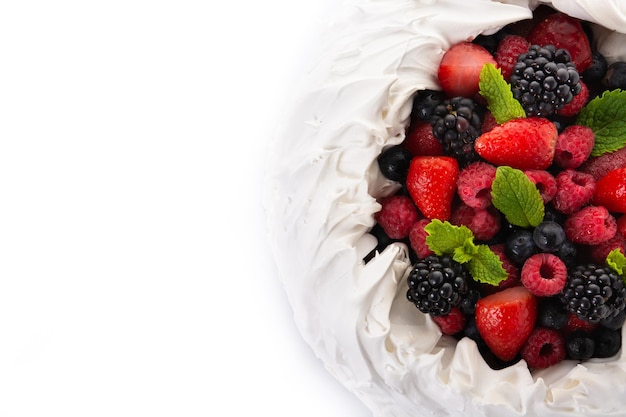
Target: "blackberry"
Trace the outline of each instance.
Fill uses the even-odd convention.
[[[439,256],[431,255],[415,263],[408,277],[408,286],[407,299],[415,304],[420,311],[434,316],[447,315],[454,306],[459,306],[469,292],[468,280],[469,275],[465,267],[446,255]]]
[[[514,69],[510,80],[514,97],[521,102],[528,116],[547,116],[553,114],[571,101],[575,95],[579,94],[582,88],[579,75],[569,53],[564,49],[558,49],[551,44],[544,47],[537,45],[532,45],[528,52],[520,55]]]
[[[570,271],[566,285],[561,294],[561,300],[568,310],[576,314],[580,319],[595,323],[617,316],[626,306],[626,288],[620,276],[615,273],[608,267],[603,267],[595,264],[577,265]]]
[[[444,154],[455,157],[461,166],[465,166],[477,160],[478,157],[474,149],[474,143],[481,133],[481,119],[480,110],[472,99],[463,97],[456,97],[444,101],[435,107],[431,123],[433,127],[433,134],[442,145]]]

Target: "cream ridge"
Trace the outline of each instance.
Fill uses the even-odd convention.
[[[394,192],[396,185],[381,177],[375,160],[384,148],[403,142],[414,94],[423,88],[437,89],[436,70],[443,54],[452,44],[494,32],[507,24],[532,17],[532,10],[544,2],[570,15],[601,25],[594,29],[599,50],[611,61],[626,57],[626,21],[626,0],[564,0],[544,1],[512,0],[351,0],[340,7],[319,43],[320,50],[302,81],[270,151],[264,199],[270,245],[299,330],[326,368],[369,407],[375,417],[453,416],[475,417],[540,416],[620,416],[626,408],[626,360],[623,353],[608,360],[591,360],[581,364],[569,360],[542,371],[531,373],[523,360],[503,370],[492,370],[483,360],[474,342],[466,337],[459,342],[441,334],[436,324],[406,300],[406,278],[410,265],[405,246],[394,243],[365,264],[362,259],[376,247],[376,240],[367,232],[374,226],[374,214],[381,208],[375,199]]]

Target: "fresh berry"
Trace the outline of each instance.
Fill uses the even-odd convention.
[[[626,321],[626,310],[622,310],[618,315],[601,320],[600,323],[603,327],[614,330],[620,330],[623,326]]]
[[[558,48],[565,48],[569,53],[578,71],[582,72],[589,68],[592,62],[592,55],[589,41],[580,21],[563,13],[555,13],[547,16],[544,20],[537,23],[527,36],[530,43],[543,46],[550,45],[554,45]]]
[[[580,318],[577,314],[567,310],[567,322],[563,330],[564,334],[569,334],[578,331],[582,331],[589,334],[593,332],[601,325],[597,322],[591,322],[585,319]]]
[[[438,219],[443,221],[449,219],[452,208],[452,204],[456,191],[456,186],[459,174],[459,169],[458,162],[453,157],[437,156],[421,156],[413,158],[409,170],[407,178],[407,189],[413,200],[423,215],[429,219]]]
[[[616,316],[626,307],[626,289],[622,280],[617,274],[608,267],[604,267],[594,264],[578,265],[571,271],[566,285],[561,294],[561,300],[571,313],[576,314],[578,318],[594,323],[610,317]]]
[[[593,132],[589,127],[576,125],[568,126],[558,137],[556,144],[554,162],[560,167],[566,169],[573,169],[577,168],[588,159],[594,146],[595,141]]]
[[[565,232],[559,223],[552,221],[544,221],[537,226],[533,231],[533,240],[539,249],[544,252],[556,252],[563,243],[565,242],[566,238]]]
[[[505,242],[505,251],[508,258],[517,265],[523,265],[524,263],[529,257],[538,252],[538,248],[534,242],[533,236],[533,232],[525,229],[520,229],[511,233],[507,238]]]
[[[434,254],[432,250],[428,246],[426,242],[426,238],[429,234],[425,231],[425,227],[431,222],[427,219],[420,219],[413,225],[409,233],[409,239],[411,247],[418,257],[418,258],[422,259]]]
[[[482,338],[496,356],[505,361],[514,359],[531,333],[535,325],[537,314],[537,299],[524,287],[517,286],[492,294],[480,299],[476,306],[476,324]]]
[[[543,201],[545,205],[553,199],[557,192],[557,183],[555,178],[548,172],[544,170],[525,170],[524,172],[529,179],[533,182],[539,191]]]
[[[440,256],[432,255],[417,262],[410,271],[408,278],[408,286],[407,299],[413,303],[421,312],[436,316],[449,314],[454,306],[458,306],[469,290],[468,282],[469,274],[463,265],[455,261],[450,256],[444,255]]]
[[[564,263],[556,255],[548,253],[539,253],[528,258],[524,264],[521,271],[521,282],[530,292],[537,296],[546,297],[558,294],[563,288],[567,279],[567,269]]]
[[[398,195],[394,195],[389,197],[383,198],[380,202],[381,206],[381,210],[375,214],[375,219],[389,237],[393,239],[402,239],[407,237],[412,226],[417,221],[419,216],[414,204],[409,197]]]
[[[500,230],[500,215],[496,210],[490,209],[475,209],[464,204],[459,204],[452,212],[450,219],[451,223],[458,226],[463,225],[469,228],[477,240],[487,241],[493,238]]]
[[[586,206],[576,213],[568,217],[564,225],[567,238],[574,243],[592,245],[596,245],[610,239],[615,235],[617,228],[615,219],[604,206]]]
[[[621,234],[625,239],[626,237],[626,215],[620,215],[620,216],[617,220],[617,233]]]
[[[568,321],[568,317],[569,315],[567,311],[560,301],[558,297],[547,297],[539,299],[538,310],[537,326],[559,330],[565,327]]]
[[[584,163],[580,166],[579,170],[591,174],[597,181],[613,170],[626,167],[626,147],[624,147],[619,150],[601,155],[602,156],[591,157]]]
[[[603,54],[596,50],[592,52],[592,61],[591,66],[581,73],[582,76],[586,83],[593,84],[600,83],[605,76],[607,71],[608,65],[606,58]]]
[[[481,135],[475,142],[475,151],[486,160],[497,165],[504,165],[524,170],[533,169],[543,170],[552,165],[558,133],[553,123],[545,118],[523,118],[510,120]]]
[[[428,122],[419,121],[411,125],[408,130],[406,138],[402,145],[414,156],[436,156],[443,155],[443,149],[441,143],[434,137],[431,124]]]
[[[561,108],[556,111],[557,115],[561,116],[570,117],[576,116],[588,102],[590,94],[589,89],[586,84],[581,79],[579,82],[581,88],[579,93],[573,97],[572,101],[565,105]]]
[[[594,337],[595,341],[595,347],[593,357],[602,358],[608,358],[614,356],[620,351],[622,343],[621,330],[614,330],[600,327]]]
[[[614,237],[597,245],[592,246],[590,249],[590,255],[592,261],[600,264],[604,263],[606,259],[608,254],[613,250],[618,249],[621,253],[626,255],[626,241],[624,237],[620,233],[616,233]]]
[[[597,182],[595,193],[593,197],[593,204],[604,206],[611,212],[626,213],[626,168],[620,168],[611,171]]]
[[[568,268],[569,268],[575,265],[577,261],[578,249],[577,245],[567,240],[553,253],[556,255],[563,261]]]
[[[557,192],[552,202],[554,207],[559,211],[565,214],[571,214],[576,212],[591,200],[596,190],[596,182],[591,175],[571,169],[562,171],[556,176],[557,188]]]
[[[588,334],[582,331],[576,331],[566,336],[566,348],[567,356],[572,359],[582,361],[589,359],[593,356],[595,348],[595,342]]]
[[[405,181],[412,156],[410,152],[400,145],[396,145],[389,148],[382,152],[377,161],[380,169],[383,176],[393,181],[404,183]]]
[[[445,101],[435,108],[431,121],[433,134],[438,139],[442,146],[444,155],[456,157],[462,167],[478,159],[474,150],[474,143],[476,139],[481,133],[481,119],[473,99],[458,96]]]
[[[501,70],[504,79],[508,81],[513,72],[513,68],[516,63],[519,56],[520,55],[527,52],[531,44],[523,37],[518,35],[508,35],[499,43],[495,54],[495,58],[498,66]]]
[[[490,63],[496,66],[496,62],[492,55],[483,46],[468,42],[462,42],[452,46],[450,49],[445,52],[438,68],[438,76],[439,82],[444,92],[450,97],[462,96],[465,97],[471,97],[479,91],[479,83],[480,73],[485,63]]]
[[[460,332],[464,329],[466,321],[466,317],[457,307],[453,307],[448,315],[444,315],[432,316],[433,321],[438,325],[441,331],[445,335],[454,335]]]
[[[521,352],[521,355],[531,369],[544,369],[556,364],[565,359],[566,355],[565,339],[558,331],[548,328],[537,327],[533,331],[524,345]]]
[[[626,89],[626,62],[618,61],[611,64],[608,68],[605,76],[603,82],[606,88],[610,90],[619,89]]]
[[[491,112],[487,110],[484,115],[481,127],[481,132],[483,133],[487,132],[491,130],[498,125],[499,125]]]
[[[441,103],[445,98],[445,94],[437,90],[426,89],[418,91],[413,101],[412,114],[412,120],[417,121],[424,121],[428,122],[432,117],[435,107]]]
[[[457,192],[461,200],[467,205],[475,209],[485,209],[491,205],[491,186],[496,174],[496,167],[490,164],[483,162],[474,162],[461,170],[457,184]]]
[[[532,44],[527,53],[520,55],[510,78],[511,86],[514,96],[522,105],[528,116],[549,116],[555,113],[573,100],[574,96],[578,95],[582,88],[579,82],[580,77],[566,50],[555,48],[552,44],[544,47]]]
[[[504,269],[507,273],[507,278],[499,283],[497,287],[489,285],[484,285],[482,289],[487,295],[497,291],[521,285],[520,278],[520,272],[517,266],[510,260],[506,254],[504,244],[497,244],[495,245],[490,245],[490,249],[498,256]]]

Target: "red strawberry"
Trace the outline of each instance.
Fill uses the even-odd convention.
[[[459,168],[457,160],[451,157],[443,156],[419,156],[412,159],[408,173],[407,180],[407,188],[416,205],[425,217],[431,219],[448,220],[451,213],[452,202],[456,192],[456,186],[459,175]]]
[[[563,13],[555,13],[550,15],[535,25],[528,35],[527,38],[531,44],[537,44],[542,46],[551,45],[568,50],[579,73],[581,73],[591,65],[592,61],[592,56],[590,44],[581,24],[578,20]]]
[[[462,96],[467,97],[473,97],[479,90],[479,76],[484,64],[489,62],[496,66],[496,61],[487,49],[477,44],[466,42],[462,42],[452,46],[443,56],[438,69],[438,76],[440,84],[445,93],[450,97]]]
[[[476,325],[481,336],[487,345],[496,356],[504,361],[513,360],[519,352],[533,330],[537,316],[537,299],[525,287],[517,286],[489,295],[479,300],[476,305]]]
[[[608,173],[596,183],[596,191],[593,197],[593,204],[606,207],[610,212],[626,213],[626,168],[620,168],[611,171]]]
[[[558,132],[554,124],[547,119],[531,117],[514,119],[495,127],[490,131],[483,134],[475,141],[475,150],[483,158],[496,165],[505,165],[524,170],[533,169],[543,170],[548,168],[552,163],[555,152],[555,148],[558,136]]]

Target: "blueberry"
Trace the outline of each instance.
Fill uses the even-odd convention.
[[[568,314],[566,309],[558,299],[553,297],[542,299],[538,307],[538,316],[537,314],[538,325],[540,326],[557,330],[562,328],[568,323]]]
[[[542,251],[551,253],[557,251],[561,245],[565,242],[566,238],[565,232],[559,224],[553,221],[544,221],[535,228],[533,232],[533,240],[536,246]]]
[[[603,81],[608,90],[619,89],[626,89],[626,62],[615,62],[609,66]]]
[[[602,54],[597,51],[592,54],[592,63],[590,67],[584,71],[582,75],[584,80],[587,84],[597,83],[601,81],[604,77],[607,71],[607,67],[608,67],[606,58]]]
[[[563,261],[568,268],[572,267],[576,264],[577,258],[577,254],[578,250],[575,244],[567,240],[565,240],[554,253],[556,255]]]
[[[421,90],[416,94],[413,104],[412,116],[419,120],[426,121],[430,121],[434,111],[434,109],[446,98],[442,92],[434,90]]]
[[[383,175],[387,178],[393,181],[401,182],[401,183],[405,182],[412,157],[411,153],[400,145],[396,145],[389,148],[382,153],[378,158],[378,164]]]
[[[505,252],[511,261],[517,264],[523,264],[527,258],[536,253],[537,253],[537,247],[533,239],[533,233],[530,231],[525,229],[521,229],[516,231],[508,237],[505,243]]]
[[[594,357],[603,358],[611,357],[617,354],[621,347],[622,342],[620,330],[614,330],[606,328],[600,328],[596,334],[595,341]]]
[[[566,337],[566,348],[568,357],[572,359],[583,361],[591,358],[594,354],[595,346],[595,342],[588,334],[583,331],[574,331]]]

